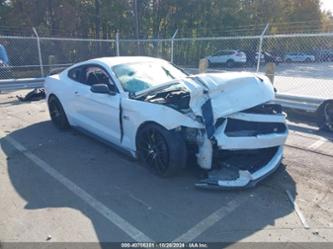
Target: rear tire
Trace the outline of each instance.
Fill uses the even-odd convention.
[[[48,103],[49,111],[51,119],[54,125],[61,130],[69,129],[70,125],[67,118],[67,117],[61,104],[57,97],[53,96],[50,96]]]
[[[333,101],[331,100],[324,102],[319,108],[317,112],[318,112],[317,119],[318,126],[320,130],[333,132]]]
[[[228,60],[226,63],[226,65],[228,68],[232,68],[234,65],[236,63],[232,60]]]
[[[306,63],[310,63],[312,60],[310,58],[306,58],[305,61]]]
[[[137,153],[139,160],[155,174],[161,177],[169,177],[176,174],[182,169],[186,168],[187,151],[185,143],[181,135],[174,131],[169,131],[162,127],[153,123],[151,123],[146,125],[138,131],[138,133],[136,141]]]

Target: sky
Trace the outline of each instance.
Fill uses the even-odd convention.
[[[322,4],[321,8],[324,10],[330,10],[333,14],[333,0],[321,0]]]

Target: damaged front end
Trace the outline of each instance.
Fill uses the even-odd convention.
[[[266,104],[274,98],[274,92],[268,79],[264,77],[260,78],[254,75],[244,74],[236,78],[232,78],[232,75],[227,75],[227,80],[221,75],[206,75],[198,80],[207,88],[206,101],[201,106],[201,112],[205,123],[206,131],[202,139],[205,141],[198,147],[197,160],[198,164],[203,168],[209,170],[207,178],[200,181],[195,186],[205,188],[240,188],[253,186],[259,181],[275,171],[279,166],[283,156],[283,146],[289,133],[285,121],[285,117],[279,105]]]
[[[198,158],[202,158],[201,152],[211,150],[210,154],[205,153],[205,157],[212,157],[212,163],[207,178],[200,181],[195,186],[205,188],[240,188],[253,186],[258,182],[275,171],[279,166],[283,156],[283,146],[288,135],[288,131],[285,122],[285,116],[280,112],[268,114],[239,112],[239,113],[230,115],[220,121],[216,128],[214,135],[210,140],[211,143],[202,146],[209,146],[211,149],[199,149]],[[262,105],[261,109],[280,109],[279,106],[267,105]],[[203,167],[208,168],[206,163]]]
[[[283,146],[289,133],[285,121],[285,117],[279,105],[267,104],[274,99],[274,90],[268,78],[248,73],[224,73],[222,74],[203,74],[190,77],[179,81],[178,85],[144,96],[141,100],[153,103],[166,105],[190,117],[195,121],[202,124],[203,129],[183,127],[182,130],[185,141],[194,149],[197,163],[202,168],[208,171],[208,177],[197,183],[196,187],[207,188],[242,188],[252,186],[276,170],[279,166],[283,156]]]

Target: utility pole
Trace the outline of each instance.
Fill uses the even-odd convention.
[[[139,56],[140,54],[140,50],[139,33],[139,24],[138,13],[138,9],[137,0],[134,0],[134,7],[135,23],[135,28],[137,43],[137,52]]]

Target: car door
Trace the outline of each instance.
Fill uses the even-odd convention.
[[[290,53],[288,57],[292,62],[296,62],[297,60],[297,54],[295,53]]]
[[[211,63],[225,63],[226,61],[225,55],[226,55],[225,51],[220,51],[218,52],[211,57],[210,60]]]
[[[211,56],[210,55],[209,61],[212,63],[219,63],[219,58],[221,51],[220,51],[216,53]]]
[[[120,95],[110,76],[104,68],[99,65],[86,65],[81,68],[81,75],[80,82],[76,82],[73,87],[74,94],[72,106],[75,115],[76,123],[82,128],[106,140],[115,144],[120,144],[120,124],[119,117]],[[91,86],[97,84],[106,84],[110,89],[110,93],[96,93],[91,91]]]
[[[230,59],[232,59],[233,52],[231,51],[222,51],[219,58],[220,60],[219,64],[220,63],[225,63]]]
[[[304,54],[302,53],[298,53],[297,56],[297,62],[302,62],[306,59],[304,59]]]

